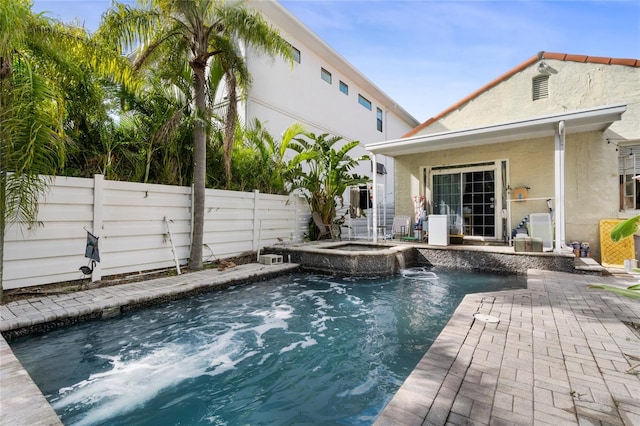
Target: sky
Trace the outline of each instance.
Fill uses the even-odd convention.
[[[544,1],[497,0],[493,1],[429,0],[282,0],[281,4],[370,80],[418,120],[423,122],[535,55],[540,51],[621,58],[640,58],[640,1],[605,0],[601,1],[584,1],[580,0]],[[79,22],[92,32],[97,28],[101,15],[111,4],[111,0],[35,0],[33,10],[66,22]]]

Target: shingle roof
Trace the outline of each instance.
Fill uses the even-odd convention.
[[[550,59],[586,63],[595,63],[613,65],[621,65],[635,67],[640,67],[640,59],[613,58],[582,55],[576,55],[560,53],[544,52],[540,52],[524,62],[454,104],[437,115],[429,119],[402,136],[402,138],[413,136],[423,129],[485,92],[517,73],[534,64],[541,59]]]

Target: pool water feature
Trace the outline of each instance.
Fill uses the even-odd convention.
[[[19,339],[11,343],[12,349],[66,425],[247,424],[371,424],[438,335],[466,293],[525,287],[526,279],[520,276],[509,277],[435,270],[413,269],[407,274],[375,279],[335,278],[317,275],[289,275],[254,284],[204,294],[125,314],[109,320],[86,322],[45,334]]]

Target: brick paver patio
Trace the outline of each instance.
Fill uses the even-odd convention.
[[[640,367],[634,373],[626,372],[634,362],[634,356],[640,357],[640,338],[624,322],[640,322],[640,301],[622,298],[611,293],[587,288],[588,284],[603,283],[626,286],[634,282],[627,278],[605,277],[532,270],[528,273],[528,289],[468,295],[457,309],[447,326],[377,420],[378,425],[640,425]],[[498,323],[484,322],[473,317],[478,312],[499,319]]]
[[[626,299],[604,291],[587,289],[588,284],[603,283],[625,286],[634,282],[628,277],[605,277],[530,270],[527,289],[467,295],[443,331],[377,420],[378,425],[640,425],[640,367],[634,373],[626,372],[640,354],[640,338],[625,322],[640,323],[640,301]],[[285,271],[295,265],[268,266],[253,264],[222,271],[210,270],[186,275],[9,303],[0,307],[0,331],[8,331],[81,316],[117,314],[122,306],[144,303],[217,286]],[[5,340],[0,338],[0,425],[48,425],[61,424],[50,406],[14,356]],[[486,314],[489,318],[474,318],[474,314]]]

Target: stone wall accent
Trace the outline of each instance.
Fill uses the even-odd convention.
[[[454,250],[437,248],[416,247],[417,255],[416,260],[418,265],[446,267],[487,272],[511,274],[526,274],[528,269],[534,269],[567,272],[574,272],[574,255],[561,255],[553,253],[511,253],[493,252],[459,249]]]

